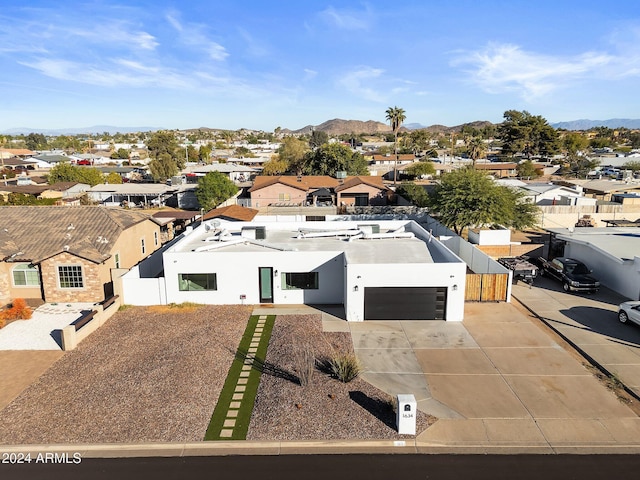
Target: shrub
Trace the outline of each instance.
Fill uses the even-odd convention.
[[[357,357],[352,353],[336,353],[327,360],[327,365],[332,376],[343,383],[347,383],[355,379],[360,374],[361,368]]]
[[[0,317],[5,324],[6,320],[29,319],[32,317],[32,312],[31,308],[29,308],[24,299],[18,298],[13,301],[11,307],[1,313]]]
[[[312,346],[308,343],[303,345],[296,345],[293,360],[294,366],[300,385],[304,387],[310,383],[315,369],[315,355]]]

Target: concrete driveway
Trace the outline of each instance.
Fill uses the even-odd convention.
[[[531,290],[528,286],[514,285],[513,296],[559,333],[563,337],[611,374],[616,376],[630,390],[640,397],[640,327],[631,323],[621,324],[617,319],[618,305],[622,302],[629,300],[606,288],[593,295],[576,293],[564,293],[557,282],[547,278],[538,278]]]
[[[600,452],[608,448],[619,449],[622,444],[640,453],[640,419],[595,377],[575,356],[564,349],[533,319],[510,303],[467,303],[465,309],[465,320],[461,323],[438,321],[397,321],[349,323],[356,352],[364,367],[363,378],[389,394],[414,393],[418,402],[418,408],[441,419],[418,437],[419,444],[448,451],[453,445],[459,453],[466,448],[477,453],[479,447],[492,452],[504,448],[511,452],[584,452],[585,448]]]

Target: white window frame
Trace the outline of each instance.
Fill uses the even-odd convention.
[[[114,254],[114,258],[115,268],[117,269],[121,268],[120,265],[121,265],[120,260],[120,254],[121,253],[117,252]]]
[[[159,242],[159,238],[158,231],[154,231],[154,245],[157,246],[158,246]]]
[[[37,266],[26,262],[22,262],[15,265],[12,269],[12,273],[11,277],[13,286],[17,288],[27,288],[40,287],[40,275],[39,270]],[[25,284],[23,285],[18,284],[15,280],[15,273],[18,272],[23,273],[24,277]],[[36,272],[36,278],[37,282],[36,284],[28,283],[26,272],[27,273]],[[19,268],[25,266],[27,268]],[[31,268],[28,267],[31,266]]]
[[[145,238],[143,238],[145,237],[141,238],[141,251],[144,256],[146,253]]]

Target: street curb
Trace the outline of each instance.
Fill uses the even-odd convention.
[[[325,440],[323,441],[262,442],[248,441],[234,441],[179,443],[160,443],[132,444],[22,445],[0,446],[0,455],[4,458],[24,458],[29,454],[32,463],[39,457],[61,460],[78,458],[83,459],[175,457],[173,458],[205,456],[247,456],[312,455],[385,454],[431,454],[502,455],[597,454],[640,454],[640,444],[633,445],[607,444],[559,444],[555,446],[546,445],[506,444],[453,444],[449,445],[423,443],[416,440],[375,440],[369,441]]]

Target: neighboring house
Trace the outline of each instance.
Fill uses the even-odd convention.
[[[54,198],[65,199],[76,198],[84,194],[90,187],[90,185],[76,182],[59,182],[51,185],[10,185],[4,186],[0,185],[0,196],[6,196],[10,193],[15,193],[29,195],[39,198]]]
[[[525,193],[525,194],[531,198],[533,203],[541,206],[552,205],[570,205],[583,206],[587,205],[592,206],[596,206],[596,199],[585,197],[583,190],[580,186],[571,187],[547,183],[530,183],[525,184],[520,187]]]
[[[32,151],[27,149],[14,149],[0,148],[0,159],[6,159],[14,157],[18,157],[24,159],[36,156],[37,152]]]
[[[50,302],[98,302],[110,296],[113,292],[111,269],[129,269],[160,247],[160,228],[148,216],[137,212],[93,206],[63,207],[21,206],[0,206],[0,303],[6,303],[15,298],[35,298]]]
[[[597,179],[595,180],[564,180],[558,183],[569,185],[579,185],[583,190],[585,195],[599,200],[608,201],[613,201],[613,195],[629,193],[640,193],[640,181],[622,181],[603,179]]]
[[[357,176],[340,179],[329,176],[257,176],[253,185],[248,191],[251,196],[251,206],[256,208],[270,206],[299,206],[325,204],[348,205],[387,205],[390,199],[392,191],[384,185],[381,177],[371,176]]]
[[[231,180],[235,182],[242,182],[249,181],[257,173],[256,169],[243,165],[239,165],[232,163],[216,163],[208,165],[198,165],[187,168],[184,172],[188,175],[193,174],[197,177],[202,177],[211,172],[219,172],[224,174]]]
[[[490,163],[476,163],[475,169],[493,175],[498,178],[513,177],[517,176],[517,163],[512,163],[492,162]]]
[[[464,312],[466,264],[435,237],[412,220],[300,222],[227,222],[222,220],[205,222],[193,230],[189,230],[163,253],[163,263],[156,268],[163,273],[142,278],[143,265],[122,276],[122,287],[127,304],[145,305],[190,302],[210,304],[343,304],[347,321],[412,319],[462,321]]]
[[[196,221],[196,220],[199,215],[199,212],[169,209],[170,210],[160,210],[152,215],[152,219],[159,225],[161,229],[162,243],[172,240],[176,234],[182,233],[186,228],[187,226]]]
[[[304,205],[313,200],[312,194],[316,191],[322,189],[332,189],[338,186],[340,182],[337,178],[326,176],[259,176],[255,178],[253,186],[248,191],[251,196],[251,206],[255,207],[300,205]]]
[[[603,285],[632,300],[640,300],[640,226],[636,224],[628,227],[593,227],[571,228],[549,228],[552,257],[566,256],[583,261],[593,272]]]
[[[54,167],[58,164],[64,162],[71,163],[71,159],[68,156],[60,154],[41,154],[31,159],[37,162],[38,168],[42,169],[46,169]]]
[[[343,183],[334,188],[337,195],[337,204],[341,206],[368,206],[389,205],[392,201],[393,195],[393,191],[383,184],[382,178],[369,176],[357,176],[353,177],[347,177]]]
[[[163,205],[168,198],[175,193],[176,188],[161,184],[143,183],[125,183],[123,184],[99,184],[92,187],[87,192],[90,199],[95,202],[98,202],[106,206],[117,206],[123,204],[127,204],[132,206],[149,205]]]

